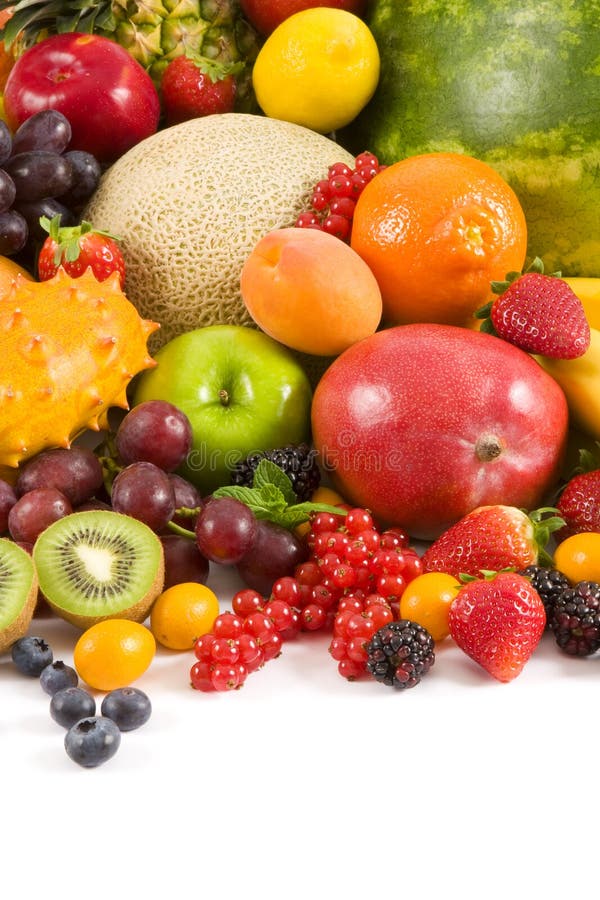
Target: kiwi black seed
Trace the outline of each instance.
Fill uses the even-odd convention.
[[[35,608],[38,596],[38,580],[33,560],[28,552],[8,538],[0,538],[0,652],[4,652],[16,641],[27,633]]]
[[[129,516],[109,510],[89,510],[70,514],[56,521],[42,532],[33,547],[33,558],[37,571],[41,593],[55,613],[78,627],[85,629],[103,619],[119,617],[143,623],[164,584],[164,556],[161,542],[156,533],[143,523]]]

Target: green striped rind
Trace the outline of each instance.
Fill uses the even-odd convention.
[[[542,256],[549,267],[573,275],[600,275],[600,0],[559,0],[524,4],[519,0],[496,0],[487,4],[477,0],[424,0],[404,4],[393,0],[373,0],[366,19],[378,43],[382,61],[380,84],[370,104],[339,139],[353,154],[369,148],[388,164],[410,155],[435,151],[463,152],[487,161],[509,181],[522,203],[528,221],[530,256]]]

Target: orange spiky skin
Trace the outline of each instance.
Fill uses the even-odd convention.
[[[135,374],[156,365],[147,350],[147,338],[160,327],[157,323],[143,319],[121,290],[117,273],[99,283],[90,269],[76,280],[60,269],[52,279],[40,283],[16,276],[10,290],[0,297],[0,465],[14,467],[42,450],[53,447],[69,447],[73,439],[87,428],[96,431],[107,427],[106,415],[111,407],[129,408],[125,389]]]

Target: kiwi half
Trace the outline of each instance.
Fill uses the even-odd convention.
[[[38,579],[33,561],[29,553],[10,539],[0,537],[0,653],[4,652],[17,640],[26,635],[33,616],[38,597]]]
[[[124,618],[142,623],[164,585],[164,555],[160,539],[147,525],[129,516],[109,510],[90,510],[70,514],[56,521],[41,533],[34,545],[33,554],[41,593],[56,614],[80,628],[85,629],[103,619]]]

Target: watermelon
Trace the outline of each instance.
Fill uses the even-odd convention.
[[[548,271],[561,270],[564,275],[600,276],[600,2],[596,0],[540,0],[531,4],[516,0],[462,0],[456,3],[445,0],[372,0],[365,16],[378,44],[382,65],[379,85],[369,105],[337,139],[354,155],[368,148],[387,165],[411,155],[435,151],[453,151],[475,156],[493,166],[513,187],[524,209],[528,227],[528,254],[543,257]]]

